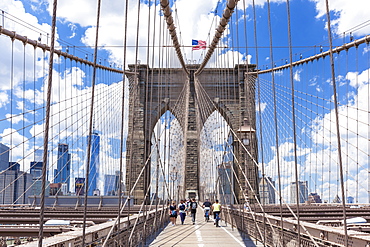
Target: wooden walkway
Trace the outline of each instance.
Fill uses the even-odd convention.
[[[233,228],[222,220],[221,227],[215,227],[212,219],[208,222],[204,222],[203,210],[198,207],[196,219],[196,223],[194,226],[192,223],[191,217],[186,217],[184,225],[181,225],[180,217],[177,218],[177,225],[173,226],[170,222],[161,233],[150,243],[146,246],[159,246],[194,247],[194,246],[201,247],[226,247],[245,246],[249,247],[262,246],[264,244],[254,241],[245,234],[241,235],[237,229]]]

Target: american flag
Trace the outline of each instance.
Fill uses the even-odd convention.
[[[192,50],[195,50],[206,49],[206,41],[198,40],[192,40]]]

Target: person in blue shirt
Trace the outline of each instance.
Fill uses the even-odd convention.
[[[182,226],[184,223],[184,222],[186,215],[186,208],[185,201],[183,200],[181,200],[179,205],[178,206],[179,213],[181,221]]]
[[[202,206],[204,210],[205,219],[208,223],[211,208],[212,204],[210,203],[208,199],[206,199]]]

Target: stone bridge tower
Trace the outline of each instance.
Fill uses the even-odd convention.
[[[199,198],[203,200],[199,185],[199,133],[210,114],[214,111],[219,111],[234,131],[239,136],[239,140],[249,140],[248,148],[257,161],[257,144],[255,134],[255,108],[254,101],[255,65],[237,65],[233,68],[215,69],[206,69],[198,76],[193,75],[199,65],[188,65],[189,76],[180,68],[163,69],[151,68],[147,65],[129,65],[130,72],[127,73],[130,82],[129,127],[127,141],[126,172],[126,188],[128,192],[143,169],[143,173],[134,191],[135,202],[139,203],[143,199],[150,182],[150,163],[149,158],[151,151],[151,138],[154,127],[161,116],[168,110],[172,112],[179,121],[183,129],[185,138],[186,154],[184,194],[180,197],[188,197],[190,192],[194,192]],[[234,164],[235,174],[243,185],[241,189],[251,193],[242,174],[244,172],[253,188],[258,194],[258,170],[250,158],[244,155],[238,141],[234,137],[234,151],[240,161],[238,165]],[[214,103],[214,108],[210,111],[208,116],[197,116],[199,107],[196,97],[197,91],[195,83],[200,83]],[[172,110],[178,100],[183,96],[187,97],[186,104],[182,107],[187,108],[187,115],[182,115]],[[235,184],[234,189],[240,202],[244,202],[244,198],[240,192],[240,187]],[[223,90],[217,90],[216,81],[220,86],[220,76]],[[249,136],[245,136],[247,131]],[[149,164],[145,165],[149,160]]]

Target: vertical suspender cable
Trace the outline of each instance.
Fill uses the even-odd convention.
[[[159,182],[159,164],[157,160],[156,163],[156,176],[155,192],[156,196],[155,207],[155,214],[154,225],[156,225],[158,230],[161,224],[157,224],[158,216],[157,217],[158,211],[158,206],[160,202],[160,200],[158,200]],[[152,40],[152,44],[151,67],[153,68],[154,66],[155,42],[156,35],[155,28],[153,33]],[[154,17],[153,23],[153,27],[156,27],[157,15],[154,13],[157,13],[157,0],[154,0],[154,12],[153,19]],[[150,92],[148,98],[151,103],[153,99],[153,91],[155,90],[152,90],[153,84],[154,83],[151,83],[149,91],[149,85],[147,87],[148,92]],[[154,81],[154,73],[151,73],[149,78],[149,71],[148,69],[147,78],[147,83],[148,85],[150,80],[152,82]],[[149,64],[149,42],[148,44],[148,66]],[[152,104],[149,104],[149,110],[151,113],[152,109]],[[151,123],[152,121],[152,115],[150,114],[149,122]],[[154,135],[153,130],[151,130],[151,135]],[[152,145],[150,141],[150,143],[151,147]],[[150,139],[151,140],[151,136]]]
[[[228,0],[228,1],[224,10],[223,15],[220,21],[214,37],[205,56],[203,61],[197,70],[197,71],[193,74],[198,75],[201,73],[211,57],[214,51],[224,32],[238,1],[240,0]]]
[[[347,247],[348,245],[348,238],[346,216],[346,207],[344,186],[343,169],[342,159],[341,144],[339,124],[339,114],[338,109],[337,94],[335,76],[335,71],[333,55],[332,38],[331,29],[330,16],[328,0],[326,0],[326,10],[328,30],[329,46],[330,61],[331,67],[331,72],[333,87],[333,93],[335,112],[336,121],[336,125],[338,152],[338,157],[340,174],[341,190],[342,201],[343,211],[343,217],[344,221],[343,221],[345,237],[345,246]]]
[[[260,144],[261,152],[262,176],[263,188],[265,188],[265,181],[264,160],[264,152],[263,145],[262,120],[261,99],[261,89],[260,80],[258,74],[258,69],[257,72],[257,79],[256,77],[258,87],[258,91],[257,93],[258,97],[258,101],[259,121],[259,126]],[[254,22],[254,36],[256,51],[256,63],[257,69],[259,65],[258,54],[258,46],[257,33],[256,14],[255,1],[253,0],[253,4]],[[263,223],[264,235],[262,240],[265,246],[266,243],[266,233],[265,224],[264,225]],[[263,216],[264,223],[265,223],[265,211],[263,211],[264,218]],[[262,203],[265,205],[265,198]],[[255,183],[255,186],[257,186],[257,183]]]
[[[85,181],[85,185],[84,206],[83,225],[82,246],[84,247],[85,245],[86,228],[87,200],[89,188],[88,184],[89,180],[89,171],[91,156],[90,158],[91,152],[91,144],[93,124],[93,119],[94,101],[95,91],[94,93],[95,88],[96,70],[97,53],[98,45],[99,24],[100,22],[100,12],[101,0],[98,0],[97,13],[96,35],[94,52],[93,71],[92,81],[91,98],[90,107],[89,130],[88,135],[87,158],[86,166]]]
[[[173,43],[173,45],[176,51],[178,58],[183,69],[186,73],[187,74],[189,75],[189,72],[186,67],[185,62],[182,55],[179,42],[177,36],[175,28],[171,11],[168,0],[161,0],[160,2],[167,25],[167,27],[171,36]]]
[[[292,107],[292,117],[293,131],[294,153],[294,165],[295,169],[296,195],[297,217],[297,227],[298,241],[298,245],[302,244],[301,243],[301,238],[300,234],[301,230],[300,221],[300,215],[299,196],[300,192],[299,185],[299,177],[297,159],[297,147],[296,132],[295,111],[295,101],[294,96],[295,98],[294,89],[293,67],[292,62],[293,62],[292,57],[292,50],[291,35],[290,14],[290,7],[289,0],[287,0],[287,9],[288,27],[288,31],[289,53],[289,63],[290,81],[291,85]]]
[[[368,171],[368,177],[367,175],[368,183],[367,191],[368,193],[368,203],[370,203],[370,163],[370,124],[370,114],[368,114],[368,122],[367,141],[368,139],[367,148],[368,152],[367,161],[368,167],[367,165]],[[367,70],[367,94],[369,98],[370,95],[370,70]],[[370,109],[370,99],[368,98],[367,106],[368,112]],[[367,62],[368,66],[367,66],[369,69],[369,52],[367,55]],[[367,45],[366,48],[369,48],[369,44],[367,41]]]
[[[284,235],[283,226],[282,205],[281,184],[280,164],[279,143],[278,125],[277,114],[277,105],[276,94],[275,79],[275,75],[274,77],[275,72],[272,71],[271,75],[272,83],[273,96],[274,112],[274,119],[275,135],[276,157],[277,162],[278,182],[279,186],[278,190],[279,200],[280,222],[280,227],[281,227],[279,239],[282,246],[284,245]],[[273,51],[272,46],[273,48],[271,21],[271,19],[270,0],[267,0],[268,12],[268,25],[269,29],[270,47],[270,52],[271,68],[275,67],[274,66]]]
[[[147,81],[144,81],[145,85],[145,109],[149,108],[148,107],[148,86],[149,70],[149,66],[148,62],[149,58],[150,44],[150,38],[148,38],[147,43],[146,49],[147,49],[146,59],[148,67],[147,65],[145,80]],[[150,189],[151,190],[152,190],[151,181],[151,162],[148,166],[147,172],[149,170],[144,177],[144,189],[147,183],[148,185],[148,194]],[[148,5],[148,19],[147,26],[148,24],[147,32],[147,36],[150,37],[151,17],[151,0],[149,0]],[[144,155],[145,159],[149,159],[148,154],[148,148],[150,151],[150,148],[146,140],[149,139],[149,144],[150,142],[150,134],[148,138],[145,133],[144,138]],[[146,229],[147,223],[145,219],[144,228],[143,244],[146,245]],[[144,200],[144,210],[145,218],[148,219],[146,204]],[[144,124],[145,128],[144,132],[148,129],[145,122]],[[145,112],[144,115],[144,119],[148,118],[147,117]],[[149,200],[151,204],[152,202],[149,196]],[[157,212],[154,214],[157,215]]]
[[[39,224],[38,247],[42,247],[43,231],[44,217],[45,203],[46,175],[47,169],[48,149],[49,127],[50,123],[50,119],[51,97],[52,79],[53,65],[53,60],[54,48],[55,38],[56,20],[57,0],[53,0],[53,4],[52,27],[51,40],[49,60],[48,78],[47,95],[46,111],[44,131],[44,140],[43,147],[44,151],[43,155],[42,178],[41,198],[40,201],[40,219]]]
[[[120,223],[122,200],[122,184],[123,174],[122,176],[123,168],[123,154],[124,140],[123,142],[124,137],[124,133],[125,105],[124,107],[125,99],[125,74],[123,74],[122,77],[122,98],[121,105],[122,109],[121,118],[121,130],[120,151],[119,172],[119,178],[118,199],[118,209],[117,230],[119,233],[120,229]],[[128,5],[128,0],[126,0],[125,13],[125,26],[124,41],[123,62],[123,70],[127,69],[126,68],[126,64],[127,44],[127,33]]]

